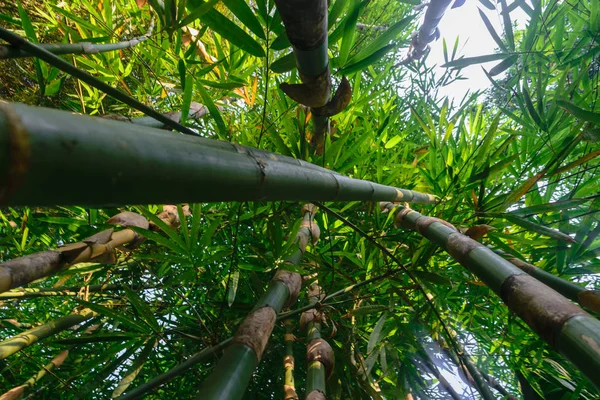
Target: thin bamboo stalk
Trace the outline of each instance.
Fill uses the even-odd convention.
[[[229,143],[168,133],[164,131],[121,122],[73,114],[55,110],[0,102],[0,205],[75,205],[112,206],[132,204],[157,204],[221,201],[283,200],[302,201],[397,201],[431,203],[436,201],[435,196],[346,177],[322,168],[286,157]]]
[[[600,291],[596,290],[588,290],[574,283],[559,277],[522,260],[511,256],[502,251],[494,248],[493,251],[503,257],[523,271],[555,290],[565,297],[573,301],[578,303],[583,307],[600,314]]]
[[[307,373],[306,386],[307,400],[314,399],[326,399],[326,381],[332,374],[335,360],[333,351],[330,345],[321,336],[321,323],[324,319],[324,314],[314,309],[312,309],[302,314],[300,325],[301,329],[305,327],[307,330],[307,350],[306,354],[307,362]],[[309,305],[315,305],[325,298],[325,294],[317,283],[313,283],[308,290]]]
[[[418,31],[414,33],[411,43],[411,49],[406,58],[400,63],[404,65],[422,58],[425,54],[428,48],[428,44],[436,40],[439,36],[438,26],[447,8],[449,7],[453,0],[431,0],[427,5],[427,10],[422,24]]]
[[[268,289],[239,327],[233,338],[232,343],[226,350],[223,356],[209,377],[202,384],[198,395],[198,399],[213,400],[228,399],[233,400],[242,398],[253,372],[260,361],[276,321],[276,317],[284,306],[288,307],[296,302],[302,283],[302,277],[297,273],[279,269],[270,284]],[[301,209],[304,215],[301,227],[296,238],[298,249],[285,263],[298,266],[302,259],[308,243],[312,238],[313,244],[319,237],[319,228],[313,220],[316,208],[313,204],[307,204]]]
[[[452,225],[440,219],[423,216],[415,211],[399,206],[396,218],[397,224],[417,232],[442,247],[456,260],[480,279],[501,298],[509,308],[525,322],[543,339],[572,362],[595,386],[600,387],[600,322],[554,290],[524,272],[480,243],[458,232]]]
[[[61,366],[69,354],[69,350],[64,350],[55,357],[32,377],[22,384],[9,390],[0,396],[0,400],[14,400],[19,399],[34,387],[35,384],[40,380],[49,372],[53,369]]]
[[[28,330],[4,341],[0,342],[0,360],[4,359],[44,338],[54,335],[73,326],[81,323],[97,315],[98,314],[89,309],[85,309]]]
[[[64,287],[52,288],[29,288],[13,289],[0,294],[0,300],[33,298],[59,296],[75,296],[79,294],[84,290],[88,293],[93,293],[115,291],[123,290],[127,288],[131,290],[138,290],[153,289],[157,287],[152,285],[133,286],[131,287],[125,285],[111,284],[95,284],[97,285]]]
[[[154,28],[154,19],[152,19],[147,32],[143,35],[130,40],[107,44],[95,44],[88,42],[83,42],[71,44],[38,44],[39,47],[55,55],[76,54],[93,54],[125,49],[133,47],[146,40],[151,36]],[[13,45],[2,45],[0,48],[0,59],[7,59],[32,57],[32,54]]]
[[[284,395],[284,400],[298,400],[298,396],[295,387],[294,374],[295,360],[293,354],[293,344],[295,340],[295,337],[292,332],[292,321],[289,319],[284,321],[286,331],[284,339],[286,348],[284,359],[284,389],[283,387]]]
[[[451,385],[448,381],[440,372],[436,365],[433,363],[428,354],[423,350],[421,360],[425,366],[435,377],[438,381],[442,388],[449,394],[452,399],[457,400],[462,400],[462,398]]]
[[[0,27],[0,38],[10,43],[11,45],[31,54],[31,55],[40,59],[68,74],[107,94],[115,99],[124,103],[178,131],[185,134],[197,136],[196,132],[172,120],[153,109],[89,74],[39,46],[4,28]]]

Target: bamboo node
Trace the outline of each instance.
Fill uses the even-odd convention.
[[[316,361],[320,362],[325,367],[327,379],[332,375],[335,361],[333,350],[327,341],[321,338],[315,339],[308,343],[307,348],[307,363],[312,363],[310,362]]]
[[[233,339],[233,342],[245,345],[252,349],[255,353],[259,362],[262,358],[263,353],[272,331],[276,320],[276,311],[271,307],[267,306],[258,309],[250,313],[242,323],[238,329]]]
[[[108,224],[117,225],[128,227],[132,226],[137,227],[148,230],[149,228],[149,223],[147,219],[139,214],[130,211],[126,211],[115,215],[106,221]],[[145,237],[144,237],[136,232],[134,232],[134,240],[131,242],[123,246],[119,246],[118,249],[126,251],[130,251],[138,247],[145,241]]]
[[[288,301],[286,302],[285,307],[289,307],[296,302],[300,292],[302,285],[302,278],[300,274],[293,272],[279,269],[274,276],[273,281],[280,281],[284,283],[288,289],[289,293]]]
[[[0,189],[0,204],[7,204],[10,196],[14,194],[24,181],[27,175],[31,154],[30,142],[28,133],[14,109],[4,102],[0,102],[0,130],[6,132],[7,140],[7,146],[3,151],[8,151],[8,154],[2,154],[2,158],[8,158],[8,169],[4,173],[4,181]]]
[[[326,400],[326,398],[325,394],[320,391],[316,389],[312,391],[307,395],[306,400]]]

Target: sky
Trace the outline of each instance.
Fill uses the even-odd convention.
[[[503,37],[502,17],[498,11],[491,11],[475,0],[467,0],[463,6],[453,9],[449,8],[443,17],[439,25],[441,38],[430,44],[431,51],[426,62],[428,66],[437,65],[436,72],[441,75],[445,69],[440,66],[445,63],[443,52],[443,45],[442,38],[445,38],[450,58],[455,39],[459,36],[459,45],[456,58],[461,56],[470,57],[491,54],[495,52],[497,45],[486,28],[478,12],[478,8],[483,10],[499,35]],[[440,95],[452,98],[458,103],[469,89],[473,91],[487,88],[492,85],[482,70],[482,66],[488,70],[500,61],[495,61],[488,63],[480,64],[467,67],[462,70],[462,75],[468,79],[454,82],[440,90]],[[516,29],[523,29],[527,22],[528,16],[520,7],[510,13],[511,20],[517,24]]]

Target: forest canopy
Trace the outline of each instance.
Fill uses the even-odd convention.
[[[600,181],[600,113],[597,108],[600,62],[600,3],[596,0],[478,0],[479,15],[496,46],[479,49],[480,56],[462,57],[460,39],[448,41],[437,26],[449,11],[459,16],[463,0],[261,0],[43,0],[0,3],[0,389],[1,399],[107,398],[294,399],[600,399]],[[440,90],[468,77],[465,67],[483,68],[491,87],[453,100],[442,95]],[[430,43],[443,42],[443,73],[430,62]],[[525,25],[514,24],[515,12],[527,15]]]

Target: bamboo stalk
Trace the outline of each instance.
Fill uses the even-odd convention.
[[[143,285],[130,287],[125,285],[113,284],[95,284],[97,285],[64,287],[52,288],[26,288],[14,289],[1,293],[0,294],[0,300],[33,298],[59,296],[76,296],[83,290],[89,293],[93,293],[124,290],[126,288],[133,290],[141,290],[158,288],[157,286],[149,285]]]
[[[437,200],[431,195],[349,178],[319,167],[287,157],[219,141],[172,134],[164,131],[121,122],[35,107],[0,102],[0,205],[54,205],[111,206],[135,204],[158,204],[221,201],[283,200],[300,201],[403,201],[425,203],[433,203]]]
[[[523,271],[555,290],[565,297],[573,301],[578,303],[583,307],[600,314],[600,291],[586,289],[572,282],[566,280],[515,257],[511,257],[501,250],[495,249],[491,249],[496,253],[503,257]]]
[[[100,232],[80,242],[68,244],[55,250],[39,252],[0,263],[0,293],[16,287],[21,286],[43,277],[51,275],[65,268],[83,262],[95,262],[112,264],[116,262],[116,255],[115,250],[128,244],[130,250],[143,242],[143,238],[131,229],[127,228],[116,232],[112,228]],[[127,226],[136,226],[148,229],[150,224],[143,216],[130,212],[119,213],[107,222]]]
[[[20,398],[33,388],[35,384],[45,376],[49,372],[53,369],[61,366],[69,354],[69,350],[64,350],[55,357],[47,364],[33,376],[24,383],[7,391],[1,397],[0,395],[0,400],[15,400]]]
[[[148,31],[143,35],[130,40],[107,44],[95,44],[88,42],[83,42],[71,44],[38,44],[39,47],[55,55],[76,54],[94,54],[124,49],[133,47],[146,40],[151,36],[154,28],[154,18],[150,23]],[[19,48],[18,46],[10,45],[2,45],[0,48],[0,59],[7,59],[32,57],[32,54]]]
[[[214,354],[228,346],[231,342],[233,338],[229,338],[212,347],[204,350],[203,350],[185,361],[162,374],[155,377],[149,381],[124,394],[120,399],[127,400],[137,399],[154,389],[157,388],[189,370],[200,362],[204,361],[207,357]],[[357,283],[335,292],[327,296],[322,302],[323,302],[350,292],[356,289],[394,274],[403,270],[395,269],[374,277],[368,280]],[[322,304],[320,303],[310,304],[295,310],[284,313],[280,313],[277,318],[277,321],[284,321],[294,317],[308,310],[315,308]]]
[[[54,335],[67,329],[73,326],[81,323],[97,315],[98,314],[88,308],[69,315],[47,323],[28,330],[1,342],[0,343],[0,360],[4,359],[28,346],[29,346],[44,338]]]
[[[172,120],[146,105],[78,68],[34,43],[30,42],[16,34],[0,27],[0,38],[21,49],[57,68],[62,71],[92,86],[117,100],[122,102],[151,117],[180,132],[188,135],[197,136],[198,134],[192,130]]]
[[[508,307],[524,321],[544,340],[573,363],[596,386],[600,388],[600,322],[554,290],[524,272],[480,243],[462,234],[447,222],[436,218],[427,217],[407,208],[398,207],[396,223],[417,232],[442,247],[456,260],[480,279],[502,299]]]
[[[300,325],[302,329],[307,328],[307,350],[306,354],[307,364],[307,373],[306,386],[307,400],[314,399],[326,399],[326,381],[332,374],[335,360],[333,351],[330,345],[321,336],[321,322],[324,321],[324,314],[314,309],[312,309],[302,314]],[[317,283],[313,283],[308,290],[309,305],[315,305],[325,298],[325,294]]]
[[[438,26],[446,10],[452,2],[452,0],[431,0],[427,5],[427,10],[422,24],[418,31],[414,33],[411,43],[411,49],[405,59],[400,64],[405,65],[413,61],[421,59],[425,54],[428,48],[428,44],[439,38],[439,31]]]
[[[228,399],[233,400],[242,398],[251,376],[261,359],[279,313],[284,306],[288,307],[296,301],[302,284],[302,277],[297,273],[279,269],[270,284],[268,289],[239,327],[233,338],[232,343],[226,350],[222,358],[208,378],[202,384],[198,395],[199,399],[211,400]],[[316,209],[314,205],[308,204],[302,207],[303,219],[301,227],[296,238],[298,250],[283,263],[299,266],[309,241],[317,242],[319,234],[319,228],[313,220]]]
[[[292,321],[289,319],[284,321],[286,332],[284,338],[286,349],[284,360],[284,386],[283,390],[284,394],[284,400],[298,400],[298,396],[295,389],[294,373],[295,361],[293,354],[293,344],[295,340],[295,337],[292,332]]]
[[[424,365],[435,377],[438,381],[440,385],[450,396],[454,400],[462,400],[462,398],[450,384],[446,378],[442,375],[436,365],[432,361],[427,353],[422,349],[422,356],[420,358]]]
[[[298,70],[303,84],[291,84],[283,83],[279,86],[286,94],[299,103],[311,108],[313,125],[313,134],[310,142],[316,154],[323,154],[326,136],[329,132],[329,117],[341,112],[350,102],[352,93],[350,85],[344,78],[332,100],[331,95],[331,82],[328,53],[328,5],[327,0],[275,0],[276,6],[285,28],[288,39],[292,45]]]

